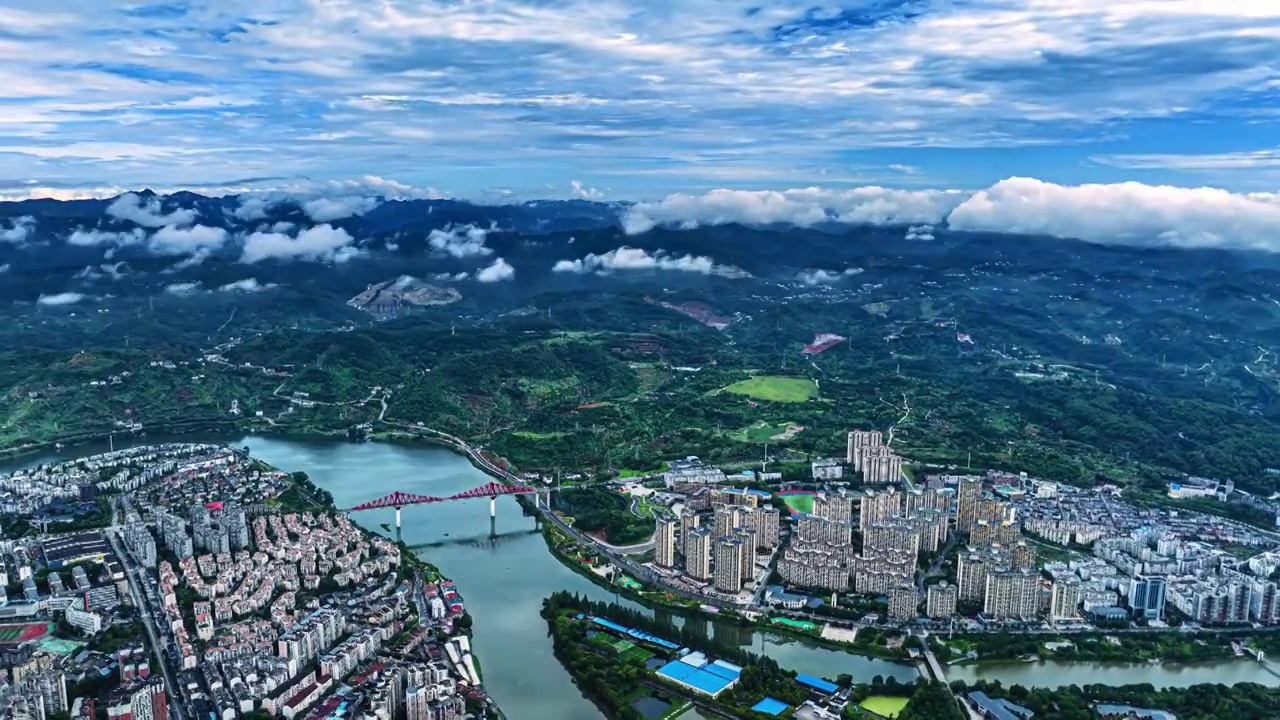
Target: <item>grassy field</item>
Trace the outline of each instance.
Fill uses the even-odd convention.
[[[534,440],[553,439],[558,439],[566,436],[569,433],[561,432],[545,432],[523,431],[518,431],[511,433],[518,437]]]
[[[791,510],[793,514],[809,514],[813,512],[814,508],[814,495],[810,493],[793,493],[779,495],[783,501]]]
[[[761,420],[730,434],[732,438],[740,442],[756,443],[781,442],[788,440],[803,431],[802,427],[789,422],[777,423],[771,423]]]
[[[890,718],[896,718],[908,704],[909,698],[889,696],[871,696],[864,700],[859,707],[880,716]]]
[[[817,393],[817,387],[813,381],[806,378],[761,375],[729,385],[726,390],[732,393],[744,395],[761,400],[777,402],[804,402],[813,398]]]

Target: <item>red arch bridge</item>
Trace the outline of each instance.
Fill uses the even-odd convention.
[[[397,532],[401,527],[401,508],[408,505],[430,504],[489,497],[491,517],[496,517],[496,500],[497,496],[518,495],[535,495],[541,491],[533,487],[514,485],[507,485],[496,482],[490,482],[482,486],[446,497],[422,495],[397,491],[383,497],[363,503],[343,511],[354,512],[379,509],[394,508],[396,512],[395,525]]]

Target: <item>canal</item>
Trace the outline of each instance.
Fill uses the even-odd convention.
[[[481,499],[404,508],[403,539],[458,583],[474,622],[474,644],[487,688],[512,720],[600,720],[600,712],[582,697],[554,657],[539,610],[543,597],[563,589],[604,600],[615,596],[561,565],[548,551],[531,517],[525,517],[513,497],[498,498],[496,524],[490,534],[489,503]],[[305,471],[315,483],[331,492],[338,507],[349,507],[394,491],[446,496],[484,484],[491,479],[459,455],[437,446],[295,440],[270,437],[191,437],[174,439],[191,442],[221,442],[250,449],[251,454],[285,471]],[[1257,663],[1236,661],[1205,666],[1105,666],[1093,663],[1054,663],[959,666],[948,669],[952,679],[997,679],[1007,683],[1047,686],[1105,681],[1112,684],[1186,685],[1203,682],[1280,684]],[[917,676],[912,667],[810,645],[793,639],[700,617],[692,621],[719,639],[774,657],[784,667],[825,677],[847,673],[864,682],[877,675],[908,681]],[[104,451],[106,447],[83,446],[0,464],[0,472],[53,460],[71,458]],[[381,523],[394,524],[394,510],[359,513],[354,518],[367,528],[381,533]],[[148,442],[164,442],[170,438],[150,438]]]

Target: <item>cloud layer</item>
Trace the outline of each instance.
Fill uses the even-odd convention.
[[[633,205],[622,217],[623,228],[635,235],[659,225],[680,228],[736,223],[751,225],[782,223],[804,227],[824,222],[878,226],[907,226],[903,237],[911,242],[935,239],[935,225],[957,230],[1043,235],[1109,244],[1250,249],[1280,253],[1280,193],[1235,193],[1219,188],[1191,188],[1134,183],[1061,185],[1031,178],[1012,177],[972,194],[955,190],[893,191],[877,187],[837,191],[812,188],[791,190],[746,192],[722,189],[695,196],[676,194],[658,202]],[[570,262],[558,270],[574,269]],[[821,280],[822,275],[805,276]]]
[[[485,245],[488,231],[471,225],[449,227],[443,230],[436,229],[431,231],[428,236],[428,245],[433,248],[455,258],[462,258],[491,255],[494,251]]]
[[[716,264],[710,257],[693,255],[673,256],[662,250],[651,252],[638,248],[623,246],[602,254],[589,254],[579,259],[558,261],[551,269],[556,273],[590,273],[605,275],[618,271],[663,270],[689,272],[707,275],[720,275],[732,277],[746,276],[745,272],[738,268]]]
[[[659,177],[667,188],[695,192],[719,185],[887,184],[902,179],[980,187],[1010,173],[1007,153],[982,155],[988,149],[1053,147],[1056,152],[1021,156],[1019,172],[1080,173],[1087,157],[1109,157],[1129,167],[1149,167],[1189,147],[1205,147],[1206,161],[1178,162],[1188,172],[1266,166],[1276,143],[1259,130],[1274,114],[1280,40],[1280,5],[1262,0],[1207,2],[1200,0],[881,0],[826,5],[788,0],[652,0],[640,11],[628,0],[446,2],[442,0],[222,0],[216,3],[127,4],[68,0],[41,12],[13,3],[5,11],[7,61],[0,73],[6,133],[0,143],[0,177],[78,179],[93,187],[196,184],[248,175],[338,177],[357,166],[425,185],[446,177],[466,192],[514,183],[588,197],[593,187],[608,187],[610,197],[642,197]],[[1054,177],[1075,182],[1117,179],[1114,167],[1100,163],[1092,177]],[[1143,137],[1141,153],[1113,140]]]
[[[254,263],[269,259],[288,260],[304,260],[322,262],[344,262],[360,255],[360,250],[354,246],[354,239],[346,230],[325,224],[304,230],[293,236],[282,233],[268,232],[255,232],[244,238],[241,262]]]
[[[623,227],[629,235],[644,232],[660,225],[686,228],[734,223],[757,225],[780,223],[806,227],[825,222],[886,225],[939,222],[966,197],[963,192],[950,190],[899,190],[872,186],[841,191],[818,188],[809,188],[780,191],[747,191],[716,189],[701,195],[674,194],[658,202],[637,204],[630,207],[623,216]]]

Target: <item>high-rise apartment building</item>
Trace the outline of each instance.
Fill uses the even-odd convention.
[[[901,500],[902,496],[893,489],[893,487],[885,490],[867,490],[863,492],[860,501],[859,528],[865,531],[868,526],[877,523],[881,523],[900,516],[902,507]]]
[[[903,459],[887,447],[865,448],[860,451],[861,459],[858,464],[862,473],[864,481],[868,483],[893,483],[899,481],[903,475],[902,469]]]
[[[1036,554],[1034,549],[1024,540],[1020,540],[1010,548],[1010,565],[1013,570],[1030,570],[1035,569],[1036,563]]]
[[[1280,589],[1276,582],[1265,580],[1255,580],[1251,598],[1250,617],[1253,621],[1265,624],[1271,624],[1280,622]]]
[[[985,597],[988,575],[994,568],[995,564],[989,554],[979,552],[971,547],[968,552],[962,553],[957,561],[957,571],[958,599],[963,602],[982,602]]]
[[[1082,587],[1077,583],[1068,581],[1055,581],[1052,585],[1049,616],[1050,621],[1071,620],[1079,619],[1080,615],[1079,609],[1083,599]]]
[[[759,548],[774,549],[780,542],[780,511],[771,505],[754,509],[753,514],[756,531],[756,538]]]
[[[741,579],[744,583],[753,579],[754,575],[755,550],[757,546],[756,534],[754,529],[744,527],[735,530],[735,537],[742,542],[741,563]]]
[[[995,619],[1028,619],[1036,617],[1039,607],[1039,575],[1033,572],[1003,570],[988,574],[984,601],[984,614]]]
[[[686,574],[696,579],[705,581],[711,578],[712,536],[709,528],[699,527],[692,530],[686,539],[685,568]]]
[[[688,555],[688,541],[692,531],[701,525],[701,517],[695,512],[690,511],[686,509],[681,516],[681,523],[679,544],[682,555]]]
[[[956,614],[958,595],[957,586],[944,582],[929,587],[927,591],[926,610],[928,617],[935,619],[950,617]]]
[[[680,521],[675,518],[663,515],[658,517],[656,522],[655,543],[655,562],[658,566],[669,568],[675,566],[677,561],[677,534]]]
[[[908,559],[913,564],[917,561],[920,537],[910,524],[903,522],[878,523],[868,527],[864,533],[863,540],[864,557],[879,553],[888,553],[900,558]]]
[[[916,588],[912,585],[899,585],[890,589],[888,596],[888,614],[891,619],[899,621],[908,621],[916,618],[919,598]]]
[[[803,542],[820,542],[832,545],[851,545],[853,528],[849,523],[828,520],[811,516],[806,516],[799,519],[796,523],[796,537]]]
[[[829,520],[844,522],[852,522],[853,516],[853,497],[848,495],[832,493],[825,493],[814,496],[814,505],[813,516]]]
[[[854,465],[854,470],[861,470],[859,463],[861,449],[868,447],[879,447],[883,445],[883,436],[881,432],[873,430],[869,431],[855,430],[848,433],[846,462]]]
[[[981,479],[976,477],[962,477],[959,481],[957,491],[957,531],[966,534],[970,533],[978,517],[978,505],[981,495]]]
[[[743,541],[735,537],[718,537],[714,543],[714,551],[713,584],[715,589],[724,593],[736,593],[741,590],[743,582],[742,570],[743,566],[742,556],[745,550]]]

